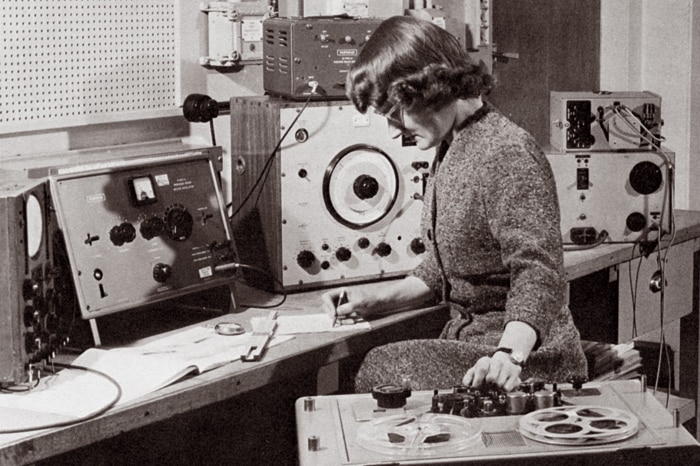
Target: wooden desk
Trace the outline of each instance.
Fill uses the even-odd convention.
[[[437,335],[450,315],[446,308],[432,307],[386,317],[372,322],[372,331],[296,335],[293,340],[271,347],[260,362],[235,362],[197,376],[189,378],[122,406],[116,408],[97,418],[64,428],[42,431],[8,444],[3,439],[5,435],[0,435],[0,464],[5,465],[32,463],[136,429],[225,400],[270,384],[281,383],[303,370],[308,371],[366,351],[371,347],[395,340],[417,337],[424,333]],[[319,309],[321,291],[290,295],[282,306],[278,308],[279,312],[309,313]],[[265,317],[270,311],[250,308],[233,314],[234,319],[250,330],[252,317]],[[231,320],[231,314],[210,321]],[[378,282],[361,286],[382,286]],[[269,301],[278,301],[277,296]]]
[[[446,308],[433,307],[408,312],[373,321],[372,332],[297,335],[293,340],[271,348],[262,361],[249,363],[236,362],[212,371],[182,381],[110,411],[99,417],[73,426],[36,433],[10,443],[0,438],[0,464],[23,464],[35,462],[103,440],[115,437],[122,433],[166,420],[178,414],[184,414],[271,384],[280,384],[300,371],[317,369],[345,358],[362,354],[372,347],[394,340],[437,334],[450,315]],[[629,261],[638,253],[631,245],[606,245],[585,251],[567,252],[564,260],[569,281]],[[690,340],[687,361],[690,365],[686,390],[692,392],[693,399],[698,399],[698,307],[696,290],[686,338]],[[700,212],[679,211],[677,217],[677,234],[675,243],[694,241],[700,236]],[[318,308],[320,291],[290,295],[279,311],[308,312]],[[250,318],[266,315],[267,311],[255,309],[244,309],[237,312],[235,318],[250,328]],[[381,282],[362,286],[382,286]]]

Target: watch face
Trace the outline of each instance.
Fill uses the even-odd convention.
[[[522,365],[524,361],[524,356],[521,352],[517,351],[513,351],[511,354],[511,358],[513,362],[517,364]]]

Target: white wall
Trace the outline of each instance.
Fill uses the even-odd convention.
[[[677,208],[700,210],[700,185],[695,182],[700,174],[700,90],[698,85],[700,81],[700,5],[692,0],[601,0],[601,89],[613,91],[628,91],[649,90],[662,96],[662,117],[665,123],[661,134],[667,139],[665,145],[676,154],[675,200]]]

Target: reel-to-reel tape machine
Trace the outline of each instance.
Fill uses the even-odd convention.
[[[269,271],[288,290],[299,290],[335,284],[401,276],[420,263],[425,247],[418,231],[425,187],[434,153],[421,151],[404,138],[391,139],[385,119],[373,113],[361,114],[347,101],[302,103],[267,98],[234,98],[231,102],[233,173],[233,228],[242,261]]]
[[[435,407],[435,399],[445,395],[429,391],[414,391],[401,407],[383,408],[368,394],[304,397],[296,401],[296,412],[299,465],[304,466],[335,464],[344,465],[389,464],[515,464],[597,464],[602,460],[617,464],[693,464],[700,451],[700,445],[683,427],[674,423],[673,417],[651,393],[642,388],[636,379],[595,384],[591,383],[580,390],[566,384],[559,385],[562,394],[560,403],[523,414],[504,415],[495,411],[474,417]],[[554,392],[547,386],[542,392]]]

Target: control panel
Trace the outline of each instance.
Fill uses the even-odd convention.
[[[386,120],[374,113],[360,114],[348,101],[303,103],[273,98],[234,98],[231,105],[232,119],[232,152],[238,156],[232,175],[234,213],[232,219],[236,240],[243,261],[270,271],[288,290],[295,290],[404,275],[421,262],[426,247],[420,235],[420,221],[424,192],[434,155],[433,151],[421,151],[410,140],[390,137]],[[268,180],[263,187],[258,181],[263,179]],[[288,136],[279,143],[286,132]]]
[[[561,213],[561,226],[564,243],[590,246],[599,242],[633,242],[656,239],[660,233],[665,234],[671,231],[671,177],[673,154],[669,152],[646,151],[628,152],[564,152],[548,151],[547,156],[555,177]]]
[[[51,177],[51,189],[59,225],[64,237],[73,280],[83,319],[92,318],[196,291],[231,284],[236,253],[225,210],[216,170],[209,156],[185,154],[161,157],[140,162],[128,162],[86,171],[71,171]]]
[[[652,92],[550,92],[550,116],[551,120],[550,143],[555,149],[565,151],[582,151],[657,150],[661,144],[661,130],[663,123],[661,117],[661,97]]]
[[[345,99],[345,88],[346,74],[357,58],[361,49],[368,40],[373,31],[381,23],[381,18],[359,18],[355,19],[341,18],[271,18],[263,21],[263,88],[270,94],[301,100],[312,98],[319,100],[328,99]]]

